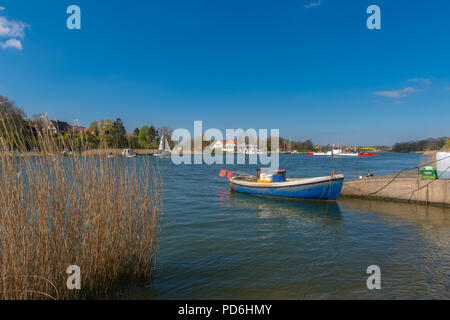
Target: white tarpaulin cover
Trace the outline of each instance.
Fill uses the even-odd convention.
[[[438,152],[436,155],[436,167],[437,175],[438,179],[441,179],[450,180],[450,152]]]

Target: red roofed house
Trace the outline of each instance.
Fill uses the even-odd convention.
[[[214,143],[211,148],[211,149],[215,150],[219,150],[227,152],[235,152],[237,149],[237,140],[235,139],[231,139],[227,140],[222,140],[224,141],[219,140]]]

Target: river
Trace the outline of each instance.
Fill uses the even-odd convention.
[[[450,299],[450,209],[413,204],[370,200],[340,199],[336,202],[294,201],[268,199],[230,192],[227,180],[218,176],[220,169],[254,172],[256,165],[175,165],[168,159],[153,159],[158,163],[163,181],[164,207],[161,222],[160,245],[157,264],[152,281],[124,294],[123,298],[142,299]],[[307,177],[327,175],[334,169],[345,174],[347,179],[353,179],[356,171],[363,173],[370,171],[376,174],[390,173],[419,164],[421,154],[381,153],[377,158],[344,158],[312,157],[300,154],[280,155],[280,167],[287,170],[288,177]],[[381,290],[368,290],[366,283],[369,276],[366,271],[369,265],[378,265],[381,271]]]

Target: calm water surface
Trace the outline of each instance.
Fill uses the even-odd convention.
[[[392,202],[345,199],[332,203],[274,200],[230,192],[227,180],[218,176],[220,168],[253,172],[257,165],[188,165],[176,166],[168,159],[154,159],[158,162],[164,182],[164,210],[161,221],[160,248],[157,268],[152,282],[127,294],[126,298],[179,299],[408,299],[450,298],[450,209]],[[288,177],[309,177],[329,174],[332,169],[345,173],[347,178],[353,178],[356,170],[365,173],[369,170],[379,174],[395,172],[399,169],[418,165],[421,155],[384,153],[376,158],[321,158],[302,155],[280,155],[281,168],[287,169]],[[368,290],[366,268],[374,264],[380,266],[382,275],[382,290]],[[314,262],[308,282],[308,271],[314,258]],[[323,231],[319,247],[318,242],[322,227]]]

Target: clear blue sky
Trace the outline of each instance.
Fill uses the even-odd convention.
[[[50,117],[71,122],[77,118],[85,127],[93,120],[122,117],[128,131],[146,124],[192,129],[194,120],[203,120],[204,128],[279,128],[282,136],[301,140],[309,138],[320,144],[391,144],[397,141],[450,135],[450,2],[445,0],[422,1],[402,0],[393,1],[335,0],[260,1],[232,0],[223,1],[201,0],[180,1],[52,0],[0,0],[0,71],[0,93],[16,101],[28,114],[48,112]],[[71,4],[79,5],[82,12],[82,30],[72,32],[66,28],[66,8]],[[367,30],[366,25],[366,9],[372,3],[381,7],[381,30]],[[23,34],[2,33],[2,21],[23,29]],[[9,38],[17,40],[6,45]]]

